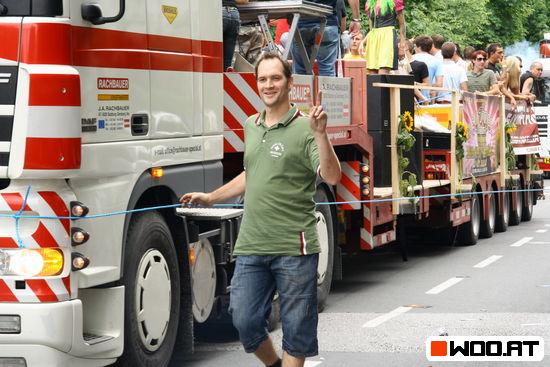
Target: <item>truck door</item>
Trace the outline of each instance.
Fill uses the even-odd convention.
[[[19,58],[20,28],[21,30],[22,17],[0,16],[0,178],[7,178],[14,116]]]
[[[146,20],[146,0],[127,0],[124,16],[119,21],[100,25],[94,25],[82,19],[80,6],[83,1],[71,1],[72,49],[74,63],[80,74],[82,103],[82,138],[84,144],[89,143],[146,139],[149,132],[148,128],[150,105],[150,73],[151,63],[149,53]],[[119,1],[105,0],[94,0],[101,6],[104,16],[115,16],[118,12]]]

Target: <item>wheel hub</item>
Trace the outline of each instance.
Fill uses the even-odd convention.
[[[138,268],[138,272],[136,281],[135,304],[135,311],[137,316],[139,335],[144,347],[150,351],[156,351],[161,345],[167,333],[168,325],[170,317],[171,299],[171,286],[170,275],[167,263],[163,255],[157,250],[152,249],[143,255]]]
[[[321,212],[317,211],[315,213],[317,226],[318,240],[321,248],[321,252],[319,254],[319,258],[317,272],[317,283],[322,284],[325,278],[327,271],[329,256],[329,247],[328,229],[326,220],[324,216]]]
[[[491,194],[490,201],[489,199],[490,204],[488,221],[491,229],[494,229],[496,221],[496,199],[494,194]]]
[[[473,234],[477,237],[479,235],[480,227],[480,209],[479,202],[477,198],[474,198],[471,212],[472,230]]]

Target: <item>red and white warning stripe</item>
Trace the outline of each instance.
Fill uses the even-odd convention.
[[[257,90],[255,77],[253,73],[224,73],[224,152],[244,152],[244,125],[248,117],[262,111],[264,107]]]
[[[371,203],[369,202],[363,204],[363,226],[360,231],[360,245],[361,249],[367,250],[371,250],[375,247],[374,245],[375,243],[373,237],[373,228],[371,218]]]
[[[11,278],[0,279],[0,302],[51,302],[64,301],[71,298],[71,287],[70,276],[65,277],[36,279],[15,280]],[[0,192],[0,212],[16,214],[23,208],[22,214],[27,215],[55,216],[62,217],[69,216],[69,210],[65,200],[57,193],[53,191],[38,191],[30,190],[25,207],[23,207],[25,192]],[[70,247],[70,219],[27,219],[21,218],[19,222],[20,231],[19,236],[25,248],[58,247]],[[0,248],[18,248],[17,234],[10,230],[16,227],[10,225],[9,236],[0,235]],[[24,229],[27,225],[35,229],[30,231]]]
[[[355,210],[361,208],[360,175],[360,161],[342,161],[341,164],[342,176],[336,187],[336,199],[340,202],[345,202],[347,203],[340,206],[344,210]]]

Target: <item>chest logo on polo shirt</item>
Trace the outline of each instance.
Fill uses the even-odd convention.
[[[285,150],[285,148],[283,144],[281,143],[275,143],[271,146],[270,151],[270,155],[274,158],[280,158],[283,154]]]

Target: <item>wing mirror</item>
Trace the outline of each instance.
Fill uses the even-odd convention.
[[[81,5],[81,10],[82,18],[90,22],[95,25],[99,25],[107,23],[116,22],[122,18],[125,12],[125,0],[119,0],[119,12],[116,16],[110,17],[103,17],[101,6],[97,3],[92,3],[88,2]]]

